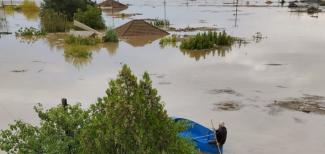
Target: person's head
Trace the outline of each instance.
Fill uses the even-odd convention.
[[[222,121],[220,121],[219,124],[219,128],[225,127],[225,123]]]

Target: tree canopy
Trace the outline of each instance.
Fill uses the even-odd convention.
[[[87,7],[87,5],[95,5],[95,3],[90,0],[43,0],[43,2],[41,5],[42,10],[49,9],[53,9],[55,12],[62,13],[68,16],[69,19],[73,19],[74,13],[77,12],[78,9],[85,10]]]

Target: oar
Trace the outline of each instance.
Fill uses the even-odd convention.
[[[217,149],[218,147],[219,154],[223,154],[222,153],[219,146],[217,138],[216,130],[213,124],[213,122],[211,119],[211,124],[213,129],[216,141]]]

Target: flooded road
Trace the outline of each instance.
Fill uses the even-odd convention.
[[[17,38],[13,35],[1,35],[0,43],[0,129],[5,128],[16,119],[22,119],[29,122],[37,123],[37,119],[32,109],[33,105],[40,102],[46,107],[57,105],[64,96],[72,103],[81,102],[85,108],[91,103],[95,102],[97,97],[103,96],[109,80],[115,78],[122,64],[128,64],[136,75],[140,76],[144,71],[148,71],[165,104],[166,108],[171,116],[185,117],[209,126],[212,119],[216,122],[221,120],[225,122],[229,132],[228,139],[224,149],[226,154],[250,154],[289,153],[300,154],[304,153],[321,154],[325,153],[325,115],[311,114],[268,106],[275,101],[291,97],[299,98],[306,94],[312,95],[325,96],[325,29],[325,13],[319,13],[317,19],[305,13],[293,13],[286,7],[238,7],[237,16],[235,7],[221,6],[225,3],[208,0],[187,1],[183,0],[167,0],[165,8],[162,0],[123,0],[122,2],[132,4],[120,13],[138,13],[143,14],[122,19],[109,16],[110,12],[103,13],[107,25],[114,27],[124,24],[132,19],[167,18],[173,27],[182,28],[189,26],[193,27],[208,26],[224,30],[232,35],[250,40],[259,31],[264,37],[257,43],[253,41],[240,47],[237,45],[228,50],[203,53],[191,53],[169,46],[161,48],[158,40],[146,44],[139,42],[121,41],[117,44],[111,44],[93,49],[91,56],[86,59],[69,59],[66,48],[59,46],[61,39],[51,36],[29,42]],[[31,18],[21,13],[15,12],[6,16],[9,31],[14,32],[21,27],[30,26],[39,27],[39,19]],[[232,111],[216,110],[216,105],[226,101],[240,103],[240,109]],[[264,1],[258,1],[257,4],[265,5]],[[272,6],[279,5],[275,2]],[[254,0],[249,4],[255,4]],[[181,32],[176,34],[185,34]]]

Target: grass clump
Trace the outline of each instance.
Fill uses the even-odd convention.
[[[93,37],[89,37],[85,38],[78,36],[69,35],[69,36],[65,38],[65,43],[72,45],[86,45],[90,46],[95,45],[101,42],[102,41],[98,38]]]
[[[160,39],[160,42],[159,43],[161,47],[164,47],[171,44],[171,45],[176,46],[177,38],[177,37],[174,33],[173,35],[164,37],[165,38]]]
[[[218,32],[211,32],[211,31],[207,33],[205,32],[203,33],[199,33],[193,37],[187,38],[189,39],[184,39],[181,43],[180,47],[181,49],[196,50],[210,49],[214,48],[218,46],[230,46],[234,43],[235,39],[235,38],[227,34],[225,31],[217,33]]]
[[[37,28],[31,27],[24,27],[26,28],[21,28],[15,33],[17,37],[18,36],[42,36],[46,34],[44,31],[36,29]]]
[[[113,29],[109,28],[106,32],[104,38],[103,36],[103,41],[106,42],[118,42],[118,40],[119,42],[118,37],[116,33]]]
[[[88,26],[95,29],[102,29],[106,28],[105,24],[104,23],[104,19],[102,17],[102,13],[101,9],[95,6],[88,5],[86,10],[77,9],[79,10],[74,15],[75,20],[76,20],[87,25]]]
[[[169,20],[161,19],[155,19],[149,23],[151,23],[151,24],[157,27],[169,27],[170,25],[170,24]]]

